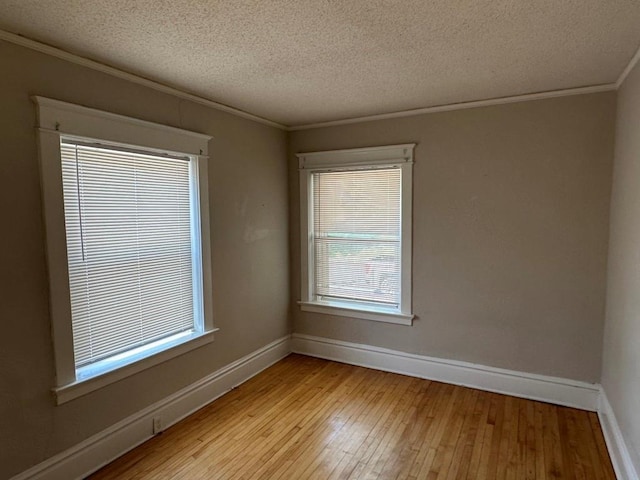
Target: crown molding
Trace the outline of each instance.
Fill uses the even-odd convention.
[[[617,90],[631,70],[640,59],[640,47],[616,82],[605,84],[503,97],[482,100],[432,106],[408,110],[329,121],[289,126],[231,107],[163,84],[66,51],[4,30],[0,30],[0,39],[28,48],[92,69],[123,79],[218,110],[286,131],[295,131],[380,120],[406,117],[424,114],[475,108],[536,100]]]
[[[287,129],[289,131],[295,131],[373,121],[406,117],[430,113],[434,113],[475,108],[551,98],[594,93],[617,90],[617,84],[611,83],[606,84],[550,91],[536,93],[482,100],[465,102],[435,106],[395,112],[358,117],[339,120],[292,126]]]
[[[633,69],[640,59],[640,45],[626,67],[620,75],[618,79],[615,84],[617,90],[621,86],[631,71]]]
[[[247,119],[286,131],[287,126],[241,110],[204,98],[125,71],[66,51],[4,30],[0,30],[0,39],[34,50],[95,70],[142,85],[164,93],[168,94]]]

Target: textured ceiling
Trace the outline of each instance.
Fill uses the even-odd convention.
[[[19,34],[286,125],[296,125],[507,96],[615,82],[640,44],[640,0],[246,0],[203,1],[193,0],[0,0],[0,29]]]

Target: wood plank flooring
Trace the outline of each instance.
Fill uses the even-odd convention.
[[[90,479],[190,479],[430,479],[615,479],[598,420],[594,413],[532,401],[297,355],[291,355],[211,404],[92,475]]]

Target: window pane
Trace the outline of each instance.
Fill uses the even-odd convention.
[[[193,298],[189,161],[91,146],[64,141],[61,145],[66,228],[75,360],[78,367],[192,328],[194,323]]]
[[[329,172],[317,172],[312,175],[314,231],[313,238],[315,269],[315,294],[318,299],[328,299],[357,301],[397,307],[400,301],[400,241],[401,171],[398,167],[385,169]]]

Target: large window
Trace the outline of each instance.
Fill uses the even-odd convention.
[[[52,320],[56,355],[57,385],[55,389],[60,403],[210,341],[213,328],[205,289],[210,292],[210,282],[206,204],[206,146],[210,137],[36,97],[39,108],[39,133],[51,284]]]
[[[394,323],[411,324],[411,179],[413,145],[395,146],[299,154],[301,178],[302,269],[303,273],[301,299],[300,305],[303,310],[348,316]]]

